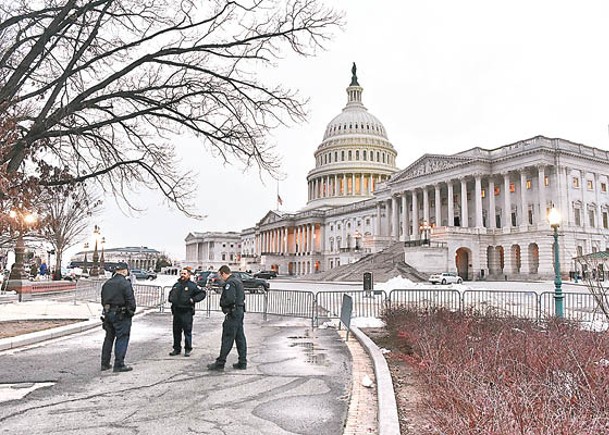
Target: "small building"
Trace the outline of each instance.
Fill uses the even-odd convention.
[[[216,270],[221,266],[225,264],[234,269],[239,269],[241,258],[241,234],[237,232],[190,232],[185,239],[186,249],[186,258],[182,266],[189,266],[197,270]]]
[[[103,259],[106,270],[112,270],[118,261],[127,263],[129,267],[135,269],[154,270],[158,261],[163,255],[161,252],[155,249],[143,246],[141,247],[123,247],[107,249],[103,248]],[[81,267],[86,263],[88,268],[92,266],[95,250],[84,250],[75,254],[71,260],[71,265]],[[102,249],[98,249],[98,261],[101,262],[102,253]]]

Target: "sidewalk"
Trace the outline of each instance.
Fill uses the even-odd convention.
[[[377,422],[378,410],[374,403],[377,398],[377,393],[387,393],[386,388],[377,389],[377,385],[391,383],[390,375],[377,368],[378,361],[371,359],[369,355],[374,353],[365,342],[363,348],[353,335],[346,344],[330,327],[328,331],[315,330],[315,335],[334,335],[338,342],[330,346],[324,346],[324,364],[319,364],[322,369],[327,362],[335,363],[343,359],[342,353],[347,351],[352,355],[348,360],[350,367],[350,372],[344,387],[349,404],[345,405],[344,426],[344,434],[396,434],[400,432],[382,430],[384,424]],[[52,339],[89,330],[94,330],[86,335],[101,334],[99,317],[101,309],[100,304],[69,301],[35,300],[0,304],[0,320],[80,319],[84,321],[60,327],[15,337],[0,339],[0,351],[19,348]],[[247,316],[246,325],[247,331],[251,331],[252,327],[270,327],[288,330],[293,329],[294,322],[307,326],[307,322],[296,319],[271,319],[268,323],[261,322],[261,316],[253,314]],[[257,336],[248,332],[248,349],[260,348],[259,352],[272,355],[276,353],[273,343],[265,339],[260,342],[255,341]],[[146,322],[141,316],[147,312],[138,310],[134,323],[134,333],[140,329],[142,324],[150,322],[156,318],[164,318],[166,323],[172,317],[167,314],[160,314],[155,310],[148,310],[151,315],[145,316]],[[289,348],[305,346],[305,343],[299,343],[297,339],[303,339],[313,333],[308,327],[300,327],[304,329],[297,333],[292,331],[287,340],[284,336],[281,342]],[[361,382],[366,375],[376,382],[372,388],[362,387]],[[199,319],[206,314],[198,312],[196,321],[197,325],[210,319]],[[273,364],[260,364],[258,370],[267,371]],[[317,355],[310,354],[307,361],[316,363]],[[282,369],[275,374],[284,377],[286,372]],[[312,403],[313,408],[327,406],[317,403]],[[221,326],[217,323],[214,334],[218,334]],[[217,343],[212,339],[213,353]],[[264,382],[272,382],[272,378],[266,377]],[[280,357],[289,359],[289,354]],[[212,318],[222,316],[216,316],[212,312]],[[276,371],[272,370],[267,374],[271,374]],[[137,340],[136,334],[132,341]],[[136,366],[137,371],[142,369]],[[388,393],[393,394],[393,389]],[[176,361],[185,360],[181,358]]]

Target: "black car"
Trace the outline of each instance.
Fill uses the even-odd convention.
[[[204,271],[196,273],[195,281],[198,286],[203,287],[220,287],[222,282],[222,281],[217,272],[209,271]]]
[[[157,274],[155,272],[143,270],[141,269],[131,269],[130,272],[132,274],[137,278],[135,279],[146,280],[152,280],[157,278]]]
[[[253,276],[256,278],[272,279],[277,277],[277,272],[272,270],[267,270],[269,271],[260,271],[254,274]]]
[[[245,272],[241,272],[235,271],[231,273],[242,280],[244,288],[252,293],[261,293],[266,291],[270,289],[270,284],[266,280],[255,277]]]

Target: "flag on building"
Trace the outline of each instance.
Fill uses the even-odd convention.
[[[282,199],[278,193],[277,196],[277,202],[279,205],[283,205],[283,203]]]

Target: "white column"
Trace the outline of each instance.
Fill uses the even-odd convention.
[[[413,240],[417,240],[419,235],[419,230],[418,203],[418,199],[416,190],[412,190],[412,202],[413,206],[412,213],[412,228],[411,235]]]
[[[475,177],[475,224],[476,228],[484,228],[483,222],[482,207],[482,195],[481,178],[481,174],[476,174]]]
[[[511,210],[510,191],[509,189],[510,185],[510,177],[509,173],[504,173],[504,187],[503,191],[504,197],[503,223],[503,228],[511,228]],[[504,250],[507,251],[507,249]]]
[[[436,226],[440,226],[442,225],[441,214],[441,191],[439,183],[434,185],[435,191],[435,224]]]
[[[585,198],[585,193],[587,189],[587,172],[581,169],[580,174],[580,188],[581,196],[580,198],[581,202],[580,219],[582,228],[586,228],[589,227],[589,223],[587,210],[587,206]]]
[[[360,195],[363,196],[365,195],[364,188],[364,174],[362,173],[360,173],[360,191]]]
[[[447,218],[448,222],[447,223],[449,227],[453,227],[454,225],[454,204],[453,200],[454,196],[454,189],[453,185],[452,180],[448,180],[447,183],[447,198],[448,214]]]
[[[407,191],[403,192],[401,196],[402,210],[402,227],[403,235],[402,240],[404,241],[409,240],[409,233],[408,229],[409,217],[407,203]]]
[[[461,178],[460,182],[461,184],[461,227],[465,228],[469,226],[468,221],[468,212],[467,189],[467,182],[465,178]]]
[[[542,225],[546,223],[546,200],[545,171],[545,167],[541,165],[538,168],[538,192],[539,210],[537,219],[537,223]]]
[[[395,241],[399,240],[399,208],[397,198],[396,196],[392,196],[392,210],[393,214],[392,233],[391,235],[393,240]]]
[[[594,173],[594,184],[593,186],[595,194],[596,211],[595,209],[596,217],[596,221],[595,223],[597,228],[602,228],[602,213],[599,195],[600,187],[600,178],[598,173]]]
[[[343,174],[343,191],[342,196],[347,196],[347,189],[346,174]]]
[[[520,173],[520,196],[521,210],[520,214],[521,216],[519,220],[522,227],[528,225],[528,207],[526,191],[527,191],[526,180],[526,173],[523,169]]]
[[[494,180],[490,177],[488,182],[489,206],[488,214],[489,218],[489,223],[488,227],[491,229],[496,229],[496,213],[495,208],[496,210],[495,197],[495,189]]]
[[[423,219],[425,223],[429,224],[429,212],[430,208],[429,201],[429,195],[428,186],[423,186]]]
[[[380,200],[377,204],[377,208],[376,227],[376,234],[377,236],[381,236],[382,227],[381,224],[381,204]]]

